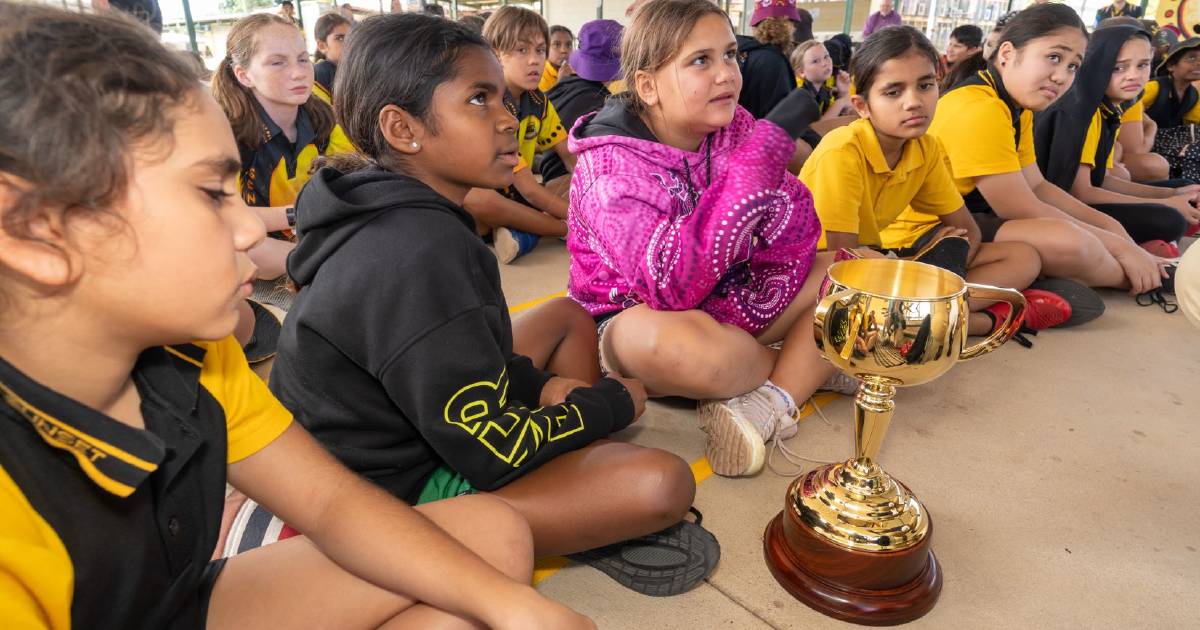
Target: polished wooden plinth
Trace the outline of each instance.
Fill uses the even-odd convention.
[[[792,595],[813,609],[843,621],[872,626],[897,625],[917,619],[932,609],[940,593],[942,580],[940,568],[930,547],[930,535],[909,549],[885,552],[856,551],[836,546],[818,535],[802,523],[791,507],[787,506],[767,527],[764,537],[764,551],[767,563],[778,582]]]

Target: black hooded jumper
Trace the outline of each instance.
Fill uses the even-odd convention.
[[[762,118],[797,86],[794,71],[789,61],[778,46],[771,44],[763,44],[752,37],[744,36],[737,36],[739,65],[742,73],[743,83],[738,103],[746,109],[757,119]]]
[[[1108,158],[1114,147],[1121,124],[1122,105],[1109,102],[1105,95],[1121,49],[1133,37],[1145,37],[1149,42],[1149,35],[1137,27],[1121,25],[1098,29],[1090,39],[1084,61],[1071,88],[1057,101],[1044,111],[1035,116],[1034,142],[1038,165],[1046,180],[1065,191],[1071,192],[1079,168],[1088,131],[1094,117],[1099,113],[1101,122],[1099,140],[1090,177],[1092,186],[1100,188],[1105,180]],[[1148,203],[1144,204],[1090,204],[1095,208],[1117,219],[1136,242],[1155,240],[1173,241],[1181,237],[1187,225],[1181,214],[1172,208],[1161,204]]]
[[[487,491],[501,487],[556,456],[625,428],[633,419],[634,406],[627,390],[617,381],[603,378],[594,387],[575,389],[563,404],[539,408],[541,389],[551,375],[534,367],[528,358],[513,354],[511,324],[494,255],[476,235],[471,215],[417,180],[373,167],[347,174],[325,167],[315,174],[296,201],[298,246],[289,257],[286,269],[300,290],[284,324],[270,388],[305,427],[345,464],[401,498],[414,502],[431,471],[443,464],[456,471],[477,489]]]

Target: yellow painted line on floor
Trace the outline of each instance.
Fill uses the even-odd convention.
[[[566,296],[566,291],[562,291],[560,292],[545,296],[513,306],[509,308],[510,314],[514,314],[518,312],[532,308],[553,299]]]
[[[532,582],[535,586],[553,575],[571,562],[566,557],[554,556],[538,560],[535,564]],[[817,407],[823,407],[840,397],[838,393],[825,392],[817,394],[813,397],[816,407],[806,402],[799,414],[802,421],[815,413]],[[706,457],[703,457],[689,464],[697,486],[714,474]]]

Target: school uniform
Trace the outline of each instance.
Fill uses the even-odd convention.
[[[332,99],[333,89],[337,68],[337,64],[327,59],[323,59],[314,66],[314,71],[315,79],[313,89],[313,93],[323,100],[328,104],[332,105]]]
[[[796,81],[798,89],[803,89],[811,93],[818,105],[820,113],[823,115],[827,112],[836,100],[833,94],[833,89],[828,86],[828,81],[819,85],[814,84],[799,76]]]
[[[982,176],[1016,172],[1036,162],[1033,138],[1033,113],[1022,108],[1006,93],[998,72],[989,67],[957,85],[940,98],[928,133],[942,142],[955,186],[979,225],[984,242],[990,242],[1004,221],[991,208],[976,187],[974,179]],[[938,219],[915,211],[906,213],[899,219],[911,223],[934,224]]]
[[[235,339],[147,349],[139,357],[131,377],[140,395],[145,429],[136,429],[50,390],[0,358],[0,625],[6,628],[203,628],[212,586],[222,565],[209,562],[218,538],[223,508],[227,465],[247,458],[267,446],[290,426],[292,418],[250,369]]]
[[[255,149],[239,143],[242,168],[239,177],[239,186],[246,205],[258,207],[275,207],[293,204],[299,193],[309,178],[313,162],[320,156],[356,151],[340,126],[335,125],[329,139],[323,144],[318,142],[314,128],[304,108],[299,109],[296,121],[296,142],[290,141],[281,129],[260,107],[258,111],[263,124],[260,143]]]
[[[518,121],[517,133],[519,161],[513,172],[519,172],[527,168],[531,168],[538,153],[552,149],[561,142],[567,139],[568,130],[563,124],[554,106],[544,92],[539,89],[526,91],[518,98],[506,91],[503,102],[506,108]],[[509,198],[527,205],[532,205],[520,195],[514,185],[498,191]]]
[[[907,141],[896,165],[890,168],[884,155],[874,128],[869,120],[861,119],[828,133],[806,161],[799,176],[812,193],[815,209],[823,229],[818,248],[826,249],[826,231],[857,234],[860,246],[884,248],[882,234],[909,205],[928,216],[939,217],[963,208],[963,202],[945,165],[945,153],[937,139],[927,135]],[[900,226],[889,235],[893,247],[909,246],[926,231],[909,226]]]
[[[1168,76],[1159,76],[1146,83],[1140,102],[1148,116],[1153,119],[1161,130],[1189,124],[1200,124],[1200,95],[1195,87],[1189,84],[1182,95],[1176,95],[1173,85],[1173,80]]]
[[[1037,117],[1034,135],[1038,166],[1047,181],[1064,190],[1071,192],[1081,164],[1090,167],[1090,185],[1102,188],[1108,170],[1113,166],[1113,155],[1123,118],[1122,106],[1110,102],[1106,97],[1107,88],[1120,50],[1128,40],[1143,32],[1131,26],[1115,26],[1098,30],[1090,40],[1084,62],[1071,89]],[[1117,219],[1136,242],[1159,240],[1171,242],[1182,236],[1188,225],[1178,210],[1159,203],[1092,203],[1092,207]]]
[[[543,73],[539,82],[538,89],[543,92],[548,92],[557,84],[559,75],[559,68],[555,67],[548,59],[545,63]]]

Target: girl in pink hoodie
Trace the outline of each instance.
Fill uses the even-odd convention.
[[[569,148],[579,157],[571,188],[568,245],[572,260],[569,293],[599,321],[601,359],[605,369],[643,381],[650,393],[703,399],[699,413],[709,435],[706,453],[715,473],[734,476],[757,473],[765,459],[765,442],[796,433],[797,404],[823,385],[848,392],[856,383],[837,379],[814,345],[811,318],[818,286],[833,254],[815,254],[820,228],[808,190],[786,170],[798,136],[819,114],[814,100],[799,89],[758,122],[737,104],[741,83],[736,43],[727,15],[707,0],[653,0],[638,12],[622,41],[622,63],[629,94],[612,98],[598,114],[583,118],[572,130]],[[781,351],[769,346],[783,341]]]

